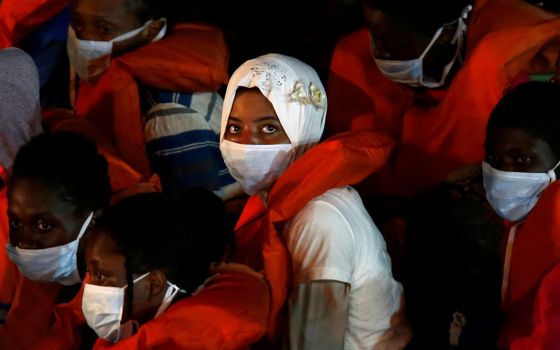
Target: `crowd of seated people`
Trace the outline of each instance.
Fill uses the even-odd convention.
[[[121,0],[2,0],[0,10],[0,349],[438,349],[560,349],[560,202],[556,180],[560,173],[560,18],[555,1],[490,0],[333,0],[315,6],[256,2]],[[327,31],[320,28],[330,21],[339,21]]]

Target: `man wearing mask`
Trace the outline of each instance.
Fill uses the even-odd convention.
[[[491,113],[487,128],[484,161],[482,165],[485,191],[488,201],[498,215],[505,220],[506,228],[502,250],[503,274],[501,282],[502,306],[505,318],[500,337],[499,348],[515,350],[532,349],[560,349],[560,335],[558,331],[560,324],[560,255],[559,226],[560,183],[556,180],[560,174],[560,145],[558,135],[560,128],[556,103],[560,97],[560,85],[542,82],[531,82],[519,86],[506,95]]]
[[[166,20],[166,6],[151,0],[73,0],[71,4],[71,23],[68,35],[68,53],[74,77],[71,100],[76,114],[85,118],[105,133],[121,157],[147,180],[152,173],[159,175],[163,190],[168,191],[190,186],[201,186],[213,191],[225,199],[234,196],[238,187],[227,171],[218,148],[218,137],[222,99],[215,91],[227,80],[227,66],[228,52],[222,34],[218,29],[201,24],[185,23],[174,24]]]
[[[553,72],[559,49],[551,44],[560,37],[560,19],[520,0],[477,0],[472,7],[468,1],[452,1],[366,0],[364,5],[367,27],[346,37],[338,44],[331,62],[329,88],[331,99],[327,129],[331,133],[349,130],[372,129],[386,133],[400,142],[390,162],[364,188],[364,192],[408,197],[429,186],[433,186],[444,180],[452,170],[463,165],[479,162],[483,155],[484,129],[489,113],[507,89],[528,78],[530,72]]]

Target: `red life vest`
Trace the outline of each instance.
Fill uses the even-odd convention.
[[[560,290],[560,182],[555,182],[544,191],[538,202],[525,221],[517,226],[511,256],[508,283],[502,304],[506,317],[500,340],[500,345],[509,349],[555,349],[560,348]],[[510,233],[503,238],[507,243]]]
[[[68,0],[2,0],[0,3],[0,48],[14,47],[17,43],[61,11],[70,4]]]
[[[248,349],[249,345],[255,343],[266,333],[269,308],[269,292],[268,287],[262,278],[256,274],[226,272],[218,275],[208,282],[200,292],[192,296],[180,300],[172,305],[158,317],[140,326],[138,333],[115,344],[99,339],[94,346],[95,350],[109,350],[176,349],[193,350]]]

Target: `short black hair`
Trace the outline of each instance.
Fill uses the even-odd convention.
[[[507,128],[520,129],[532,136],[540,139],[547,143],[556,157],[560,158],[560,112],[558,105],[560,98],[560,85],[547,82],[535,82],[522,84],[516,87],[504,96],[495,107],[490,116],[487,126],[487,135],[499,128]]]
[[[141,274],[154,270],[162,270],[170,282],[191,293],[208,278],[210,263],[222,261],[227,246],[233,247],[235,241],[233,231],[228,229],[224,202],[211,191],[201,188],[191,188],[177,193],[145,193],[126,198],[105,210],[96,223],[93,232],[107,234],[116,242],[117,252],[125,257],[128,289],[132,291],[132,274]],[[133,293],[128,293],[129,309],[132,305]]]
[[[165,16],[165,11],[161,5],[157,2],[153,0],[127,0],[126,5],[128,9],[137,14],[138,18],[141,22],[145,22],[151,19],[158,19]],[[166,3],[166,0],[161,0],[161,2]]]
[[[33,138],[19,150],[14,161],[13,171],[9,181],[8,190],[14,182],[24,178],[37,180],[54,189],[61,190],[61,199],[76,206],[76,215],[103,208],[108,206],[112,191],[108,174],[108,165],[103,155],[99,154],[96,145],[90,140],[78,134],[66,132],[51,134],[42,134]]]
[[[461,15],[463,10],[467,5],[472,4],[473,0],[363,0],[366,6],[381,10],[393,21],[399,24],[403,30],[410,32],[417,32],[423,35],[431,37],[435,32],[439,28],[443,25],[457,20]]]

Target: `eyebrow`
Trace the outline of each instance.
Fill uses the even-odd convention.
[[[269,120],[280,122],[278,118],[275,116],[265,116],[257,119],[255,121],[259,122],[262,121],[271,121]],[[230,116],[227,121],[232,120],[237,122],[241,122],[243,121],[239,118],[234,116]]]

